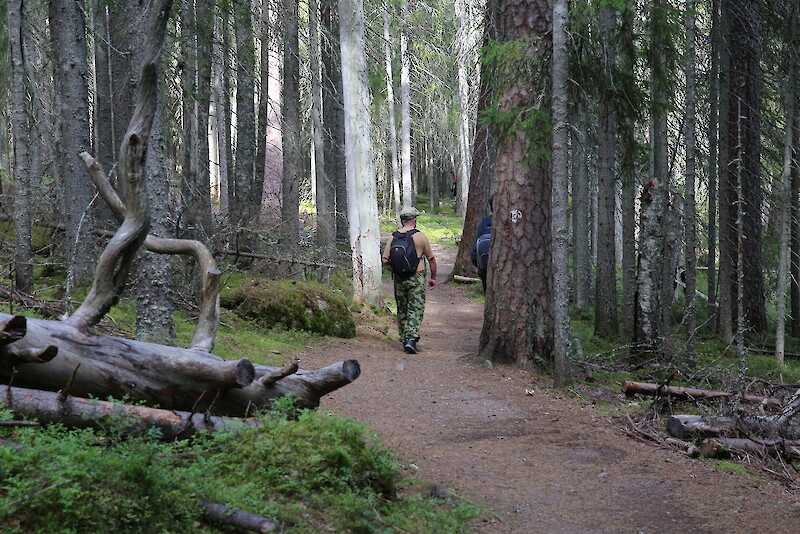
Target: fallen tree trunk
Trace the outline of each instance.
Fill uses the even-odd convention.
[[[748,435],[770,437],[775,436],[791,440],[800,439],[800,425],[774,417],[765,417],[749,416],[737,418],[712,416],[688,415],[672,415],[667,422],[667,428],[670,435],[680,439],[694,439],[723,436],[737,436],[744,433]]]
[[[700,452],[701,456],[711,458],[729,458],[731,450],[746,455],[755,455],[761,457],[770,457],[796,458],[800,457],[800,440],[786,440],[782,439],[760,440],[741,438],[708,438],[701,443]]]
[[[160,430],[162,439],[168,441],[189,437],[198,431],[208,431],[231,430],[252,427],[254,423],[239,419],[211,416],[205,414],[159,409],[107,401],[69,396],[61,393],[0,385],[0,403],[13,412],[15,417],[34,418],[41,424],[60,423],[70,428],[108,428],[110,419],[113,424],[120,424],[120,430],[125,434],[141,435],[153,428]]]
[[[622,387],[623,392],[628,396],[632,396],[636,394],[645,394],[655,396],[669,396],[681,400],[692,400],[700,398],[710,399],[719,398],[731,399],[735,398],[750,402],[776,406],[780,406],[784,403],[779,399],[774,398],[749,395],[740,395],[736,393],[685,387],[669,386],[651,383],[643,383],[628,381],[624,381]]]
[[[266,366],[255,366],[246,359],[231,361],[210,353],[107,336],[97,336],[83,332],[64,322],[39,320],[0,313],[0,381],[10,385],[57,391],[68,388],[70,394],[83,397],[130,399],[165,408],[240,417],[269,406],[272,400],[285,395],[294,396],[298,407],[317,407],[322,396],[350,383],[360,375],[360,366],[356,360],[346,360],[316,371],[299,370],[293,365],[287,370]]]

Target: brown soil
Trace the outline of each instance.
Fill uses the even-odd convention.
[[[403,353],[400,343],[384,336],[363,334],[320,351],[311,350],[300,358],[303,368],[315,369],[346,358],[357,358],[363,370],[359,380],[323,399],[321,408],[365,423],[384,438],[384,442],[399,452],[413,477],[432,481],[491,511],[473,523],[477,533],[599,534],[673,532],[678,533],[748,533],[797,534],[800,530],[800,495],[790,491],[777,478],[755,468],[745,475],[727,470],[715,461],[692,459],[679,451],[632,438],[622,409],[628,402],[617,390],[580,388],[580,395],[565,396],[550,387],[551,378],[508,366],[485,367],[475,360],[484,307],[466,298],[463,288],[441,285],[429,292],[418,356]],[[451,269],[454,251],[436,246],[441,282]],[[596,395],[603,396],[603,404],[595,404]]]

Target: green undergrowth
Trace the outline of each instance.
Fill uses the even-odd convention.
[[[378,437],[360,424],[316,410],[294,411],[288,402],[281,402],[274,410],[259,417],[257,428],[237,433],[223,432],[202,434],[190,440],[163,444],[155,433],[141,437],[124,437],[111,425],[106,431],[68,430],[58,425],[42,428],[0,428],[0,468],[0,533],[132,533],[235,532],[203,521],[198,501],[203,499],[264,516],[277,524],[279,532],[306,534],[325,532],[372,533],[388,532],[443,533],[469,532],[467,523],[481,512],[474,506],[455,498],[445,500],[428,497],[419,488],[420,483],[407,476],[400,459],[380,442]],[[9,413],[0,413],[0,420],[9,419]]]

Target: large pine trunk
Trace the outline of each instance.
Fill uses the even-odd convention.
[[[550,120],[549,77],[544,75],[534,80],[518,78],[515,73],[501,68],[498,82],[499,100],[502,112],[517,114],[516,125],[528,121],[529,126],[499,133],[498,138],[492,240],[489,262],[484,323],[480,341],[481,358],[500,362],[545,363],[551,359],[553,346],[552,269],[551,244],[551,164],[544,155],[550,152],[550,136],[545,125]],[[551,10],[548,2],[541,0],[519,1],[500,1],[498,41],[506,42],[527,38],[531,43],[523,60],[539,65],[548,58],[550,51]],[[538,99],[540,91],[548,97]]]

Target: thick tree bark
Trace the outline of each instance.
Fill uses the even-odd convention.
[[[76,154],[90,149],[88,73],[87,50],[84,21],[84,11],[78,3],[50,0],[49,5],[50,30],[53,54],[55,107],[54,112],[57,121],[56,152],[62,215],[66,230],[66,245],[69,270],[68,286],[91,279],[94,268],[95,253],[94,249],[95,239],[93,234],[92,193],[88,178]]]
[[[526,43],[525,53],[521,59],[527,65],[511,65],[501,68],[494,82],[499,95],[499,110],[513,118],[515,124],[528,123],[528,127],[498,132],[498,136],[492,241],[489,260],[492,267],[488,272],[484,322],[480,342],[480,358],[499,362],[544,363],[551,360],[553,345],[551,202],[551,166],[548,158],[551,142],[549,131],[550,109],[550,83],[549,68],[551,13],[549,2],[545,0],[502,0],[499,4],[498,39],[502,43],[516,41]],[[519,72],[527,72],[533,65],[540,69],[538,76],[521,78]]]

